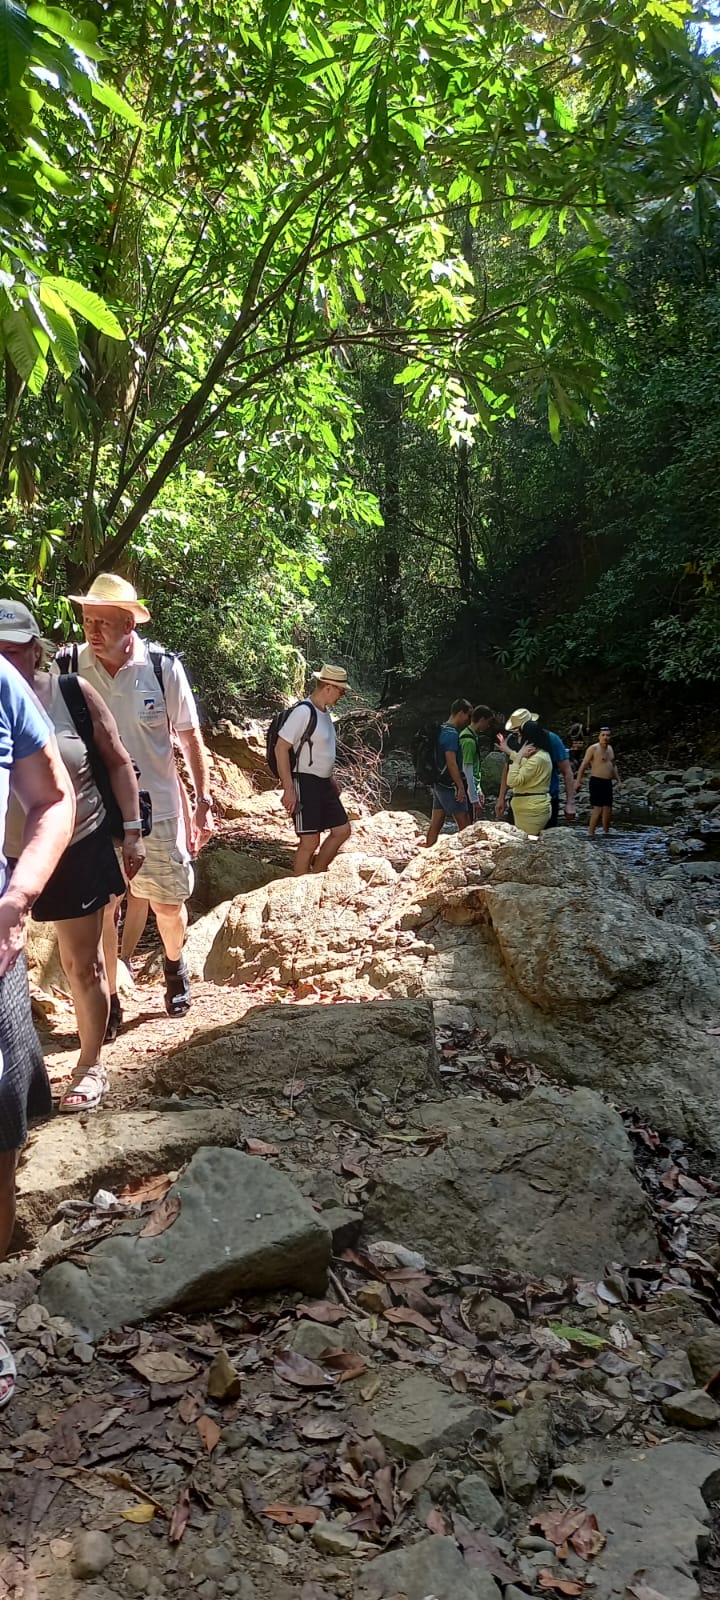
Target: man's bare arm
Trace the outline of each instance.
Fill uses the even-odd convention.
[[[196,800],[193,818],[193,833],[192,844],[195,851],[199,851],[210,837],[214,829],[214,824],[210,794],[210,776],[208,755],[200,729],[192,728],[177,731],[191,775],[195,791]]]
[[[25,926],[29,911],[54,870],[72,835],[75,816],[74,794],[53,736],[42,749],[15,762],[12,771],[12,786],[26,814],[23,848],[9,884],[0,901],[0,976],[10,970],[23,947]]]
[[[572,771],[570,760],[566,759],[558,764],[565,785],[566,801],[565,811],[571,813],[575,813],[575,782]]]
[[[291,743],[279,736],[276,743],[276,759],[279,777],[283,787],[282,804],[288,815],[292,817],[297,809],[297,797],[290,762],[290,752],[293,747]]]
[[[464,794],[464,785],[458,762],[456,753],[449,749],[446,753],[446,764],[451,778],[455,788]]]
[[[577,774],[576,785],[576,791],[580,788],[584,775],[588,767],[592,762],[595,746],[593,745],[587,750]]]

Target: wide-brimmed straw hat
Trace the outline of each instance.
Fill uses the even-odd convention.
[[[132,584],[118,575],[104,572],[94,579],[86,595],[69,595],[70,600],[83,607],[102,606],[113,606],[131,614],[136,623],[146,622],[150,620],[150,611],[138,598],[137,592]]]
[[[349,686],[346,670],[330,664],[324,664],[320,669],[313,671],[312,676],[317,682],[322,682],[347,689]]]
[[[538,720],[538,713],[532,712],[526,708],[519,708],[512,713],[505,724],[506,731],[516,731],[521,728],[528,722],[534,722]]]

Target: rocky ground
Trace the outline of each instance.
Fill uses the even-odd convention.
[[[16,1600],[123,1600],[133,1595],[272,1600],[517,1600],[529,1594],[632,1600],[718,1600],[720,1557],[713,1517],[720,1490],[720,1333],[717,1067],[720,1014],[712,873],[699,884],[684,861],[649,878],[566,830],[534,846],[505,827],[481,823],[423,857],[412,817],[369,818],[326,880],[291,880],[270,842],[271,799],[251,796],[226,829],[250,828],[255,852],[202,865],[203,905],[189,938],[197,1004],[181,1025],[165,1020],[150,958],[126,1001],[127,1029],[108,1053],[113,1091],[96,1118],[59,1119],[34,1134],[20,1173],[20,1238],[26,1249],[0,1269],[0,1315],[20,1361],[17,1398],[0,1423],[1,1594]],[[59,1087],[68,1069],[71,1021],[49,943],[32,950],[51,1067]]]

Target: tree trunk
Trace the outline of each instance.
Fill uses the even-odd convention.
[[[385,671],[381,702],[382,706],[389,703],[399,694],[405,664],[404,649],[405,613],[401,563],[402,513],[400,478],[401,448],[402,398],[400,389],[390,381],[383,395],[382,416],[382,442],[383,476],[380,501],[384,521],[382,571],[382,601],[385,625]],[[392,369],[388,375],[392,381]]]

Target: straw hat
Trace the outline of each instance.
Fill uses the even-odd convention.
[[[505,725],[506,731],[516,731],[520,729],[528,722],[533,722],[538,720],[538,713],[532,712],[526,708],[519,708],[512,713]]]
[[[346,670],[330,664],[324,664],[320,669],[313,671],[312,676],[319,683],[326,683],[346,689],[349,687]]]
[[[139,600],[135,589],[128,581],[113,573],[102,573],[95,578],[86,595],[69,595],[70,600],[84,607],[101,606],[105,607],[112,606],[132,614],[135,624],[150,621],[150,613],[146,606]]]

